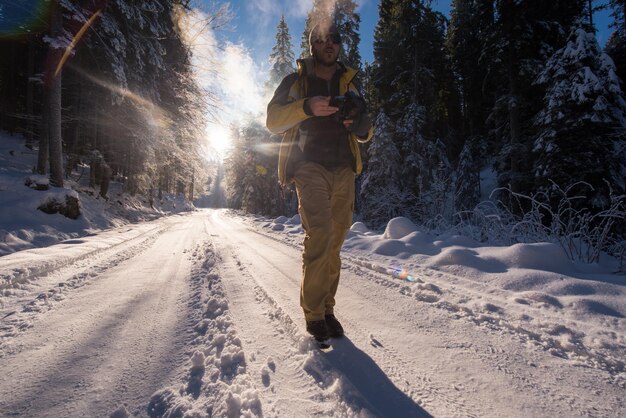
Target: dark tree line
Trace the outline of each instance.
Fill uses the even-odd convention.
[[[384,206],[386,213],[401,214],[425,223],[437,216],[451,217],[456,211],[473,208],[481,196],[479,170],[492,166],[499,185],[518,193],[551,195],[555,184],[564,188],[578,181],[588,182],[594,189],[583,204],[601,209],[609,204],[610,192],[623,194],[626,156],[624,152],[626,108],[623,95],[624,1],[611,1],[615,31],[604,52],[600,49],[594,36],[593,13],[601,4],[586,0],[569,1],[453,0],[450,19],[433,10],[429,0],[382,0],[379,5],[379,18],[374,41],[374,62],[368,72],[370,101],[384,125],[387,150],[373,143],[369,149],[369,161],[361,194],[364,217],[374,223],[380,224],[387,220],[376,211]],[[400,168],[393,173],[379,154],[394,155]],[[389,190],[393,190],[393,203],[387,202]],[[381,183],[397,185],[392,188]]]
[[[123,182],[127,192],[150,195],[156,191],[183,194],[191,199],[206,175],[200,149],[205,135],[203,130],[207,97],[194,78],[191,47],[184,41],[180,18],[188,11],[188,0],[157,0],[146,2],[87,0],[80,2],[65,0],[50,0],[45,2],[16,2],[2,7],[3,16],[9,23],[0,35],[0,129],[25,135],[28,146],[39,150],[39,161],[35,171],[50,176],[52,185],[61,186],[78,164],[90,164],[92,169],[91,185],[95,186],[113,176]]]

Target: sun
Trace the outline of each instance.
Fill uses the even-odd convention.
[[[222,160],[224,158],[232,146],[232,139],[230,129],[221,125],[213,124],[209,124],[207,128],[207,138],[210,146],[219,156]]]

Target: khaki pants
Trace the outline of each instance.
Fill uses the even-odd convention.
[[[297,166],[294,176],[299,204],[299,212],[305,232],[303,256],[303,274],[301,286],[300,303],[307,321],[322,320],[326,314],[333,313],[341,266],[340,251],[347,233],[351,225],[355,190],[355,175],[351,168],[343,168],[331,171],[318,164],[304,161]]]

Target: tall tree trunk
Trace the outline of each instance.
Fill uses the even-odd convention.
[[[70,123],[70,129],[66,129],[65,138],[66,136],[66,152],[67,158],[65,170],[65,178],[69,178],[76,167],[80,160],[79,156],[81,148],[81,128],[83,119],[83,89],[81,81],[77,79],[76,83],[75,92],[73,96],[73,105],[74,111],[72,117],[74,121]],[[67,141],[67,138],[71,138],[71,141]]]
[[[7,103],[18,103],[17,83],[18,65],[22,66],[17,63],[16,43],[10,43],[9,57],[3,57],[3,59],[7,59],[9,68],[8,71],[8,78],[6,81],[6,89],[4,98]],[[11,106],[1,111],[0,126],[8,131],[11,136],[15,133],[16,127],[16,111],[15,106]]]
[[[32,147],[34,140],[34,83],[35,83],[34,76],[34,41],[31,37],[28,42],[28,52],[27,75],[27,92],[26,101],[27,119],[26,140],[26,144],[30,147]]]
[[[513,41],[516,35],[514,31],[514,9],[513,2],[509,0],[506,5],[505,10],[509,12],[505,22],[505,31],[511,41],[508,50],[506,66],[509,89],[509,94],[507,106],[509,119],[510,139],[510,186],[513,192],[519,191],[519,179],[520,175],[519,162],[521,155],[519,155],[519,149],[521,132],[520,109],[520,98],[518,92],[517,81],[518,66],[519,64]]]
[[[196,167],[192,168],[192,172],[189,197],[190,202],[193,202],[194,198],[195,180],[195,168]]]
[[[509,76],[510,90],[508,102],[508,108],[510,128],[510,141],[511,147],[510,164],[511,162],[510,171],[511,187],[512,191],[517,192],[519,191],[520,168],[518,163],[521,157],[519,153],[521,129],[520,116],[520,98],[517,91],[514,65],[510,65],[509,72]]]
[[[47,77],[48,91],[48,99],[45,104],[49,109],[49,140],[50,162],[50,181],[52,186],[57,187],[63,187],[63,166],[62,143],[61,109],[62,87],[62,71],[59,65],[63,54],[63,50],[50,46],[48,50],[49,57],[47,70],[49,73]],[[55,38],[61,35],[62,29],[62,15],[57,3],[53,3],[53,9],[51,17],[51,37]]]
[[[39,130],[39,147],[38,154],[37,173],[43,175],[47,173],[47,169],[49,157],[49,109],[47,104],[48,102],[48,93],[47,88],[44,88],[42,94],[42,99],[41,114]]]

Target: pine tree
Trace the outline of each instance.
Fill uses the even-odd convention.
[[[376,61],[373,71],[373,83],[376,89],[378,104],[392,120],[397,121],[411,103],[418,103],[426,109],[422,135],[434,142],[438,139],[447,141],[451,134],[450,127],[454,122],[450,119],[458,119],[458,107],[456,87],[445,45],[445,18],[442,14],[431,10],[429,1],[418,2],[406,0],[389,0],[380,2],[379,9],[380,18],[376,29],[374,53]]]
[[[494,87],[493,108],[488,119],[492,129],[490,133],[493,145],[499,155],[496,163],[500,185],[509,185],[515,191],[529,191],[532,187],[532,164],[530,151],[532,134],[530,120],[542,105],[537,99],[543,96],[540,88],[532,84],[543,64],[563,43],[570,27],[583,16],[586,0],[557,0],[549,2],[538,0],[521,1],[511,0],[495,1],[494,14],[495,18],[486,37],[485,47],[481,56],[487,66],[488,84]]]
[[[225,161],[225,174],[226,196],[228,207],[238,209],[242,208],[243,196],[247,182],[246,180],[248,167],[247,158],[248,147],[245,138],[243,138],[239,129],[235,127],[231,127],[231,134],[232,148]]]
[[[473,156],[472,143],[466,142],[460,155],[455,174],[455,192],[454,197],[455,207],[455,211],[471,210],[479,203],[480,197],[480,184],[479,167]]]
[[[486,63],[480,59],[486,35],[493,22],[493,1],[478,1],[454,0],[451,4],[451,19],[448,29],[446,42],[451,54],[451,63],[458,82],[462,106],[462,123],[460,129],[460,136],[465,137],[481,136],[486,134],[486,127],[487,111],[493,104],[489,101],[490,97],[484,94],[487,69]]]
[[[369,63],[365,62],[362,73],[361,82],[362,84],[363,96],[366,102],[372,106],[377,100],[375,95],[375,91],[372,79],[373,66]]]
[[[616,73],[622,82],[622,86],[626,86],[626,0],[610,0],[610,4],[613,10],[612,15],[613,19],[611,26],[614,30],[606,45],[606,51],[613,60],[616,67]]]
[[[448,167],[448,151],[456,158],[459,152],[455,124],[460,118],[457,92],[445,41],[446,19],[442,14],[431,10],[430,1],[382,0],[379,6],[379,21],[376,28],[374,49],[375,61],[372,71],[375,102],[389,118],[395,128],[394,141],[402,157],[401,190],[409,196],[404,202],[406,212],[416,219],[426,216],[434,211],[434,205],[443,200],[432,188],[443,183],[444,177],[438,171],[441,166]]]
[[[342,47],[340,53],[339,61],[352,68],[359,70],[363,67],[359,50],[360,37],[359,32],[361,19],[356,10],[357,4],[352,0],[336,0],[334,8],[333,17],[338,30],[342,38]]]
[[[276,43],[272,50],[269,60],[272,65],[269,74],[269,79],[267,83],[267,87],[268,91],[273,91],[278,85],[284,77],[295,71],[294,65],[295,59],[291,42],[291,38],[287,24],[283,15],[277,27]]]
[[[368,150],[368,165],[363,177],[359,193],[361,206],[360,213],[366,222],[375,228],[381,227],[390,219],[402,214],[405,197],[405,192],[400,187],[401,163],[402,159],[393,139],[393,125],[384,112],[380,112],[375,122],[375,136],[376,140],[372,142]]]
[[[262,214],[275,216],[284,212],[284,204],[278,184],[277,173],[275,169],[277,165],[277,154],[271,151],[275,145],[272,138],[265,128],[257,122],[252,122],[236,130],[233,150],[228,158],[226,166],[226,181],[227,187],[226,191],[229,207],[242,209],[248,213]]]
[[[308,12],[304,28],[301,39],[301,53],[300,58],[311,57],[310,50],[309,36],[310,32],[317,23],[330,17],[332,12],[332,4],[326,0],[314,0],[311,10]]]
[[[429,202],[424,199],[426,193],[430,190],[432,167],[429,157],[430,146],[429,142],[422,134],[426,118],[426,108],[416,103],[411,103],[402,116],[395,124],[394,129],[395,133],[394,139],[402,156],[399,186],[401,191],[408,197],[402,203],[404,207],[403,211],[412,219],[421,219],[425,213],[425,209]]]
[[[538,190],[550,194],[552,190],[551,181],[563,189],[576,181],[586,181],[595,188],[592,203],[597,209],[608,206],[609,192],[604,181],[618,194],[624,192],[623,178],[626,166],[624,150],[626,128],[626,103],[616,75],[613,61],[601,51],[594,35],[579,28],[572,32],[566,45],[555,53],[548,61],[537,81],[548,88],[543,101],[544,107],[537,116],[535,123],[539,132],[533,146],[536,159],[534,170]]]

